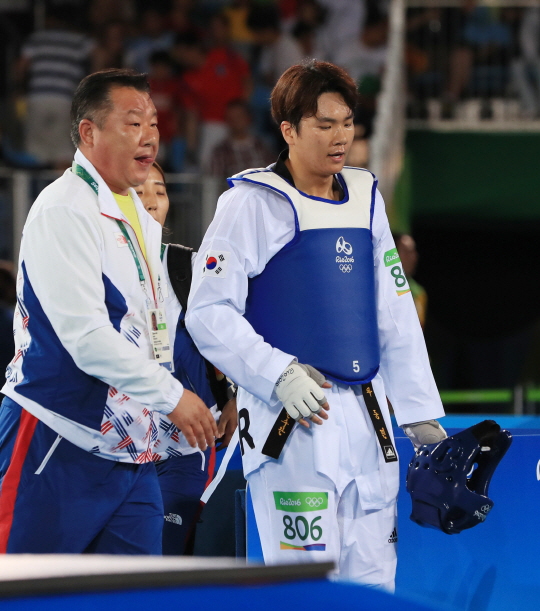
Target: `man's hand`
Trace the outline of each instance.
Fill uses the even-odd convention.
[[[175,408],[168,416],[171,421],[179,428],[191,446],[196,448],[197,444],[202,451],[206,450],[208,446],[213,447],[215,443],[215,438],[218,434],[217,426],[210,411],[201,399],[194,393],[184,388],[183,395]]]
[[[277,396],[290,416],[308,429],[309,425],[306,419],[310,419],[317,425],[323,424],[321,419],[328,419],[328,415],[323,410],[329,411],[329,405],[321,388],[332,388],[320,372],[311,366],[293,362],[284,371],[279,378],[275,386],[275,391]]]
[[[437,420],[429,420],[416,423],[403,425],[401,427],[413,444],[416,450],[422,445],[437,443],[441,441],[447,437],[446,432]]]
[[[226,403],[223,409],[219,420],[217,429],[218,431],[217,438],[219,442],[219,446],[216,447],[216,451],[220,451],[224,449],[228,446],[237,426],[238,418],[237,413],[236,396]]]

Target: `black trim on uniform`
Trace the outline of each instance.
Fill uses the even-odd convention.
[[[277,162],[271,166],[272,171],[285,180],[295,188],[296,188],[293,178],[285,162],[288,158],[289,149],[285,149],[279,154]],[[337,177],[334,174],[333,185],[333,190],[339,192],[339,200],[344,199],[345,195],[344,189]]]

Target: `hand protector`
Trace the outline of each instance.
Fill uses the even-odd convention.
[[[425,444],[432,444],[437,443],[447,438],[446,432],[437,420],[429,420],[416,423],[403,425],[401,427],[413,444],[416,449]]]
[[[275,386],[275,391],[277,396],[290,416],[297,421],[303,418],[311,418],[314,414],[318,414],[327,400],[321,387],[327,381],[321,373],[311,366],[293,362],[284,371],[279,378]]]

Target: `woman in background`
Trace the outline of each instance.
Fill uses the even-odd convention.
[[[182,555],[192,553],[196,523],[202,510],[201,496],[208,483],[212,480],[215,460],[215,448],[204,451],[190,446],[185,438],[166,416],[155,413],[153,432],[158,438],[155,444],[156,464],[164,505],[163,555]],[[191,280],[191,267],[195,252],[185,247],[170,244],[162,246],[162,258],[166,275],[164,297],[175,369],[174,375],[184,386],[197,394],[211,410],[218,423],[218,432],[221,442],[218,451],[227,446],[237,426],[236,399],[227,400],[227,379],[200,355],[184,325],[185,308]],[[136,191],[148,212],[164,227],[169,205],[164,172],[155,161],[147,179]]]

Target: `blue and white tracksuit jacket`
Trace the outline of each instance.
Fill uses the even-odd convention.
[[[63,437],[82,449],[111,460],[132,463],[145,463],[158,459],[153,450],[158,435],[154,410],[166,415],[174,409],[183,394],[183,385],[153,359],[146,319],[146,305],[148,298],[163,307],[167,288],[160,256],[161,226],[146,212],[135,191],[130,190],[138,212],[148,257],[146,264],[134,232],[119,208],[111,191],[85,156],[78,150],[74,160],[95,179],[99,195],[81,178],[68,170],[40,194],[30,212],[23,231],[17,281],[17,304],[14,321],[15,355],[7,369],[3,393]],[[140,260],[145,280],[142,286],[133,257],[115,219],[123,221]]]

